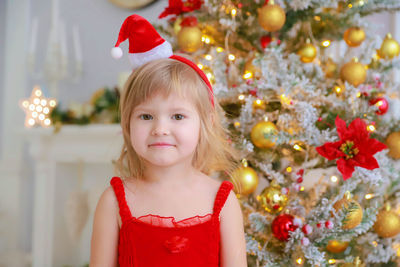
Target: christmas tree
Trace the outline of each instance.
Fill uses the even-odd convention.
[[[384,40],[374,34],[374,25],[367,23],[365,17],[376,12],[400,10],[400,3],[396,0],[356,0],[348,1],[320,0],[242,1],[232,0],[170,0],[167,7],[159,16],[169,22],[157,28],[175,46],[175,50],[189,53],[213,84],[214,91],[226,113],[225,123],[231,134],[232,144],[241,152],[242,164],[229,178],[233,182],[244,212],[249,266],[400,266],[400,85],[396,82],[394,74],[399,65],[399,43],[388,33]]]

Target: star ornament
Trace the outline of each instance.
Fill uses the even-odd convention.
[[[58,104],[54,98],[48,98],[44,97],[43,93],[39,87],[35,86],[29,99],[23,99],[20,103],[21,108],[25,111],[26,115],[25,122],[25,127],[30,128],[39,123],[42,127],[49,127],[52,123],[50,116],[52,109]]]
[[[321,146],[316,148],[318,153],[329,160],[337,159],[336,163],[338,170],[342,173],[344,181],[345,180],[349,179],[354,171],[354,167],[357,166],[370,170],[377,168],[379,168],[379,164],[373,156],[376,153],[387,148],[386,145],[375,139],[369,138],[369,134],[366,123],[362,119],[357,118],[350,123],[349,127],[346,126],[346,122],[337,116],[335,123],[340,140],[336,142],[329,142]]]

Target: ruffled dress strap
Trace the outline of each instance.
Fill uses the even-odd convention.
[[[226,201],[228,197],[230,192],[233,188],[233,184],[229,181],[226,181],[226,180],[222,182],[218,191],[215,199],[213,211],[213,215],[216,217],[219,217],[220,212]]]
[[[113,177],[110,182],[111,185],[113,189],[117,199],[119,207],[119,212],[122,222],[126,221],[132,217],[131,213],[126,201],[124,188],[123,183],[120,177]]]

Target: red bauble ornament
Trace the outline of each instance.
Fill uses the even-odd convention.
[[[294,231],[299,227],[293,224],[294,217],[292,215],[286,214],[281,214],[276,217],[273,221],[271,226],[273,235],[278,239],[281,241],[288,241],[290,232]]]
[[[260,42],[263,49],[264,49],[271,43],[272,39],[270,36],[266,35],[267,36],[263,36],[260,38]]]
[[[379,97],[371,100],[369,102],[370,105],[375,105],[377,106],[379,110],[377,111],[376,112],[377,115],[383,115],[388,111],[389,105],[388,101],[384,98],[383,97]]]

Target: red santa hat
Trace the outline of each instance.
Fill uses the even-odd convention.
[[[113,58],[117,59],[122,57],[123,53],[119,45],[127,39],[129,39],[129,58],[134,70],[135,69],[151,61],[163,58],[171,58],[182,62],[193,68],[200,76],[207,85],[208,87],[211,102],[214,105],[213,89],[207,77],[201,69],[199,69],[197,65],[191,61],[183,57],[176,55],[174,55],[170,43],[162,38],[151,24],[146,19],[136,14],[134,14],[125,19],[122,25],[119,33],[118,40],[111,51]]]

